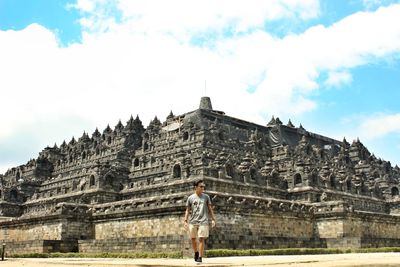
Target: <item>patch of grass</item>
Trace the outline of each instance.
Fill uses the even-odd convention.
[[[267,249],[263,250],[259,249],[241,250],[217,249],[211,250],[207,250],[206,253],[207,257],[217,257],[240,256],[257,256],[280,255],[305,255],[328,254],[333,254],[356,253],[366,253],[389,252],[400,252],[400,247],[384,247],[380,248],[294,248],[272,249]]]
[[[218,257],[241,256],[257,256],[280,255],[305,255],[328,254],[362,253],[393,252],[400,252],[400,247],[384,247],[380,248],[293,248],[271,249],[256,249],[242,250],[220,249],[206,250],[206,257]],[[30,253],[23,253],[7,255],[10,258],[133,258],[177,258],[175,259],[183,258],[183,254],[180,250],[176,252],[148,252],[126,253],[110,253],[106,252],[102,253]]]
[[[384,252],[400,252],[400,247],[382,247],[380,248],[365,248],[355,249],[351,252],[356,253],[367,253]]]
[[[108,252],[100,253],[61,253],[57,252],[55,253],[19,253],[8,255],[9,258],[183,258],[183,252],[148,252],[126,253],[106,253]]]

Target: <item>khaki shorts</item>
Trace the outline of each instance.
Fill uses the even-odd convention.
[[[203,238],[207,238],[209,235],[209,226],[207,225],[197,225],[189,224],[189,234],[190,238],[198,238],[196,237]]]

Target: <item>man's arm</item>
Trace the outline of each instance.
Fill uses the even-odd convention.
[[[216,225],[216,220],[213,208],[210,202],[208,204],[208,208],[209,214],[211,218],[212,222],[212,227],[215,227]]]
[[[187,228],[188,226],[188,219],[190,211],[190,207],[188,205],[186,208],[184,220],[184,227]]]

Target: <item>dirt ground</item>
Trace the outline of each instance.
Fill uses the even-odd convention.
[[[370,253],[368,254],[346,254],[324,255],[279,256],[231,257],[209,258],[204,258],[201,266],[264,266],[287,267],[352,267],[356,266],[371,267],[400,267],[400,253]],[[27,267],[63,267],[76,266],[99,267],[107,266],[122,267],[135,266],[139,267],[156,266],[200,266],[191,259],[106,259],[92,258],[88,259],[74,258],[54,258],[50,259],[5,259],[5,261],[0,261],[0,267],[18,267],[22,266]]]

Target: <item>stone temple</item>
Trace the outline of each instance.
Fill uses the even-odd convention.
[[[367,247],[400,246],[400,208],[399,187],[400,169],[381,159],[377,158],[358,140],[349,143],[345,140],[339,141],[307,131],[301,126],[296,128],[290,121],[285,125],[276,117],[264,126],[231,117],[221,111],[213,110],[209,97],[202,97],[199,109],[177,116],[170,114],[163,123],[156,117],[145,129],[139,118],[131,118],[125,125],[120,122],[113,128],[107,127],[102,133],[97,130],[90,136],[85,132],[80,138],[57,146],[44,148],[36,159],[31,160],[0,175],[0,240],[6,243],[8,252],[77,252],[190,251],[189,240],[183,228],[183,219],[186,198],[193,192],[192,182],[200,178],[204,180],[215,207],[218,223],[207,242],[207,248],[257,249],[297,247]]]

